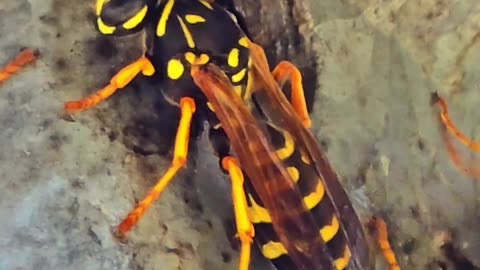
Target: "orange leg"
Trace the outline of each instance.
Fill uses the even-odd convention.
[[[385,259],[389,266],[389,270],[401,270],[396,260],[395,255],[389,244],[388,240],[388,236],[387,229],[385,222],[380,218],[372,217],[369,221],[367,226],[376,234],[377,242],[382,253]]]
[[[437,104],[438,103],[441,110],[439,115],[441,121],[444,125],[447,131],[443,136],[444,140],[446,144],[449,157],[452,162],[456,168],[460,171],[464,173],[468,176],[476,178],[480,178],[480,169],[473,164],[468,164],[463,160],[461,158],[459,153],[455,148],[451,139],[448,135],[447,132],[451,134],[458,140],[472,151],[476,152],[480,152],[480,143],[474,141],[470,139],[458,130],[451,120],[448,114],[448,109],[445,100],[436,93],[432,94],[432,104]]]
[[[154,201],[158,198],[161,193],[181,168],[185,165],[187,157],[191,120],[196,108],[194,100],[188,97],[181,98],[180,105],[181,115],[175,141],[173,159],[169,168],[163,176],[158,180],[156,184],[142,201],[138,203],[135,209],[129,213],[127,217],[118,225],[114,232],[115,236],[121,238],[125,238],[130,229],[138,222],[141,217]]]
[[[302,77],[301,73],[295,65],[290,62],[286,61],[281,61],[275,68],[272,73],[272,74],[281,89],[288,78],[291,82],[291,103],[295,111],[300,119],[302,123],[306,128],[310,128],[311,122],[308,112],[305,99],[304,91],[302,83]]]
[[[88,109],[111,96],[116,90],[124,88],[127,85],[141,72],[144,76],[151,76],[154,74],[155,70],[153,66],[149,60],[145,57],[141,57],[136,61],[120,70],[111,80],[110,84],[104,88],[89,96],[77,101],[72,101],[66,102],[64,106],[64,110],[69,114],[74,112]]]
[[[474,141],[470,139],[462,133],[459,130],[453,123],[450,118],[448,114],[448,111],[446,103],[444,99],[440,97],[437,93],[434,93],[432,97],[432,101],[434,104],[437,103],[440,105],[441,110],[440,114],[440,118],[443,123],[449,132],[453,135],[461,142],[471,150],[475,152],[480,152],[480,143]]]
[[[4,68],[0,69],[0,83],[6,80],[11,77],[11,76],[24,68],[27,64],[32,63],[37,59],[38,54],[39,53],[30,49],[23,49],[17,56],[17,57],[7,64]]]
[[[232,157],[226,157],[222,159],[222,167],[229,172],[232,184],[232,198],[236,222],[237,234],[241,242],[241,248],[239,265],[238,270],[248,270],[249,268],[250,257],[252,240],[254,236],[254,228],[248,215],[248,209],[247,202],[243,186],[244,180],[242,172],[236,160]]]

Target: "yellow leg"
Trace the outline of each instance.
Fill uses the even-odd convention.
[[[69,114],[74,112],[88,109],[111,96],[116,90],[123,88],[127,85],[141,72],[146,76],[150,76],[154,74],[155,70],[153,66],[149,60],[145,57],[141,57],[136,61],[120,70],[111,80],[110,84],[104,88],[89,96],[77,101],[70,101],[65,103],[64,108],[65,112]]]
[[[302,83],[302,77],[301,73],[295,65],[290,62],[286,61],[281,61],[275,68],[272,73],[272,74],[281,89],[288,78],[291,82],[291,103],[295,111],[300,119],[302,123],[306,128],[310,128],[311,122],[308,112],[305,99],[304,91]]]
[[[252,240],[254,236],[254,227],[250,220],[248,215],[247,202],[243,187],[244,180],[242,172],[236,160],[232,157],[226,157],[222,159],[222,167],[229,172],[232,184],[232,198],[236,222],[237,234],[241,242],[241,250],[238,270],[248,270],[249,268],[250,256]]]
[[[0,83],[6,80],[19,71],[24,68],[27,64],[32,63],[37,59],[37,57],[38,53],[30,49],[23,49],[17,56],[17,57],[10,62],[3,68],[0,69]]]
[[[181,116],[176,136],[173,157],[170,167],[162,177],[158,180],[156,185],[152,188],[146,197],[142,201],[138,203],[135,209],[129,213],[127,217],[118,225],[114,232],[115,236],[121,238],[125,238],[130,229],[134,226],[152,203],[158,198],[161,193],[174,177],[180,168],[184,166],[186,162],[188,151],[189,136],[192,117],[196,109],[194,99],[187,97],[181,99],[180,104]]]
[[[373,217],[369,220],[368,227],[372,230],[376,232],[377,238],[377,242],[382,253],[389,266],[389,270],[401,270],[396,260],[395,255],[389,244],[388,240],[388,236],[387,229],[385,222],[379,218]]]

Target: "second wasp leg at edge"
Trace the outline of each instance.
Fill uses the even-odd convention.
[[[32,63],[37,59],[38,54],[39,53],[35,51],[30,49],[24,49],[11,61],[4,67],[0,69],[0,83],[6,80],[11,77],[11,76],[24,68],[27,64]]]
[[[475,152],[480,152],[480,143],[474,141],[470,139],[462,133],[459,130],[453,123],[450,118],[448,114],[448,109],[445,100],[436,93],[435,92],[432,96],[432,103],[437,103],[439,104],[441,109],[440,116],[441,119],[443,123],[446,127],[449,132],[454,135],[457,139],[471,150]]]
[[[432,94],[432,104],[438,103],[441,109],[440,114],[440,119],[444,126],[446,130],[443,130],[442,133],[443,139],[447,146],[448,155],[451,161],[456,168],[461,172],[470,177],[476,178],[480,178],[480,170],[477,165],[474,164],[462,159],[460,153],[456,150],[451,137],[449,136],[449,132],[458,140],[472,151],[476,152],[480,152],[480,143],[474,141],[470,139],[459,131],[457,127],[456,128],[448,115],[448,110],[447,105],[444,99],[442,98],[436,92]]]
[[[239,265],[238,270],[248,270],[249,266],[252,240],[254,236],[254,228],[248,215],[247,201],[243,187],[244,180],[242,172],[237,162],[233,157],[228,156],[221,159],[222,167],[229,172],[232,184],[232,198],[236,222],[237,234],[241,242],[241,248]]]
[[[373,217],[369,220],[368,224],[368,228],[375,232],[378,245],[385,259],[389,266],[389,270],[401,270],[396,260],[395,254],[391,248],[389,243],[388,238],[387,228],[385,222],[381,218]]]
[[[161,193],[177,173],[186,163],[188,149],[190,129],[192,117],[196,109],[194,99],[187,97],[183,97],[180,102],[181,117],[179,123],[175,141],[173,158],[170,166],[163,176],[158,180],[156,185],[152,188],[142,201],[138,203],[135,209],[129,213],[127,217],[117,226],[114,232],[115,236],[119,238],[125,238],[130,229],[138,222],[141,217],[153,202],[158,198]]]
[[[273,70],[272,74],[275,79],[280,87],[281,88],[288,78],[291,82],[291,103],[294,109],[301,121],[305,128],[311,128],[311,120],[307,109],[302,81],[302,77],[301,73],[295,65],[288,61],[281,61]]]
[[[85,110],[94,106],[95,105],[111,96],[116,90],[124,88],[127,84],[128,85],[141,71],[144,76],[151,76],[154,74],[155,70],[151,62],[147,58],[143,56],[134,62],[128,65],[122,69],[113,77],[108,85],[102,89],[91,95],[80,100],[76,101],[70,101],[65,103],[64,108],[65,112],[70,113],[77,111]]]

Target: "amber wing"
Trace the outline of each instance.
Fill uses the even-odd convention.
[[[356,214],[346,193],[338,179],[338,177],[324,154],[320,149],[316,141],[310,131],[304,127],[298,119],[292,107],[271,75],[269,69],[267,61],[262,49],[251,42],[250,47],[253,66],[254,86],[255,92],[253,97],[266,117],[273,123],[280,126],[293,136],[297,146],[315,165],[318,174],[325,187],[325,192],[333,204],[334,209],[339,217],[348,246],[350,248],[352,255],[350,267],[354,269],[365,269],[369,267],[370,263],[370,253],[361,222]]]
[[[257,121],[243,102],[240,97],[236,95],[229,81],[219,68],[211,64],[200,69],[195,67],[192,70],[196,82],[210,101],[221,124],[227,135],[242,168],[250,178],[254,188],[272,217],[272,223],[278,235],[298,269],[310,270],[315,269],[332,269],[332,258],[326,251],[326,247],[318,236],[318,228],[312,216],[306,215],[302,199],[298,193],[289,177],[288,173],[269,143]]]

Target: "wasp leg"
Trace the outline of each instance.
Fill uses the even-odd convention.
[[[241,250],[238,270],[248,270],[249,266],[252,241],[254,234],[254,228],[249,218],[248,213],[247,202],[243,187],[244,178],[241,170],[236,160],[231,155],[223,158],[221,162],[224,169],[228,171],[232,182],[232,197],[236,222],[237,234],[241,242]]]
[[[288,61],[281,61],[275,68],[272,73],[272,74],[281,89],[288,78],[291,82],[291,103],[294,109],[301,121],[303,125],[307,128],[311,128],[311,120],[307,109],[302,81],[302,77],[301,73],[295,65]]]
[[[432,93],[432,104],[439,104],[440,109],[440,119],[447,131],[455,137],[459,141],[472,151],[475,152],[480,152],[480,143],[474,141],[470,139],[461,132],[459,130],[453,123],[448,114],[448,110],[447,105],[444,99],[437,94],[439,93]],[[460,155],[453,145],[451,138],[449,138],[448,134],[443,134],[444,140],[446,144],[449,157],[456,168],[467,175],[476,178],[480,178],[480,170],[476,166],[472,165],[467,165],[460,157]]]
[[[38,54],[39,53],[30,49],[24,49],[17,55],[15,59],[8,63],[4,68],[0,69],[0,83],[6,80],[11,77],[11,76],[24,68],[27,64],[32,63],[37,59]]]
[[[153,66],[149,60],[145,57],[141,57],[136,61],[120,70],[111,80],[109,85],[93,94],[80,100],[76,101],[72,101],[66,102],[64,106],[64,110],[68,113],[72,113],[78,111],[85,110],[94,106],[95,105],[111,96],[116,90],[124,88],[127,84],[128,85],[141,71],[144,76],[151,76],[154,74],[155,70]]]
[[[389,244],[388,237],[387,228],[385,222],[380,218],[372,217],[369,221],[367,226],[376,234],[377,242],[380,249],[385,259],[389,266],[389,270],[401,270],[396,260],[395,255]]]
[[[450,133],[454,135],[457,139],[471,150],[475,152],[480,152],[480,143],[474,141],[470,139],[461,132],[459,130],[453,123],[450,118],[448,114],[448,111],[447,106],[445,100],[436,93],[435,92],[432,96],[432,102],[434,103],[438,103],[440,106],[441,110],[440,114],[440,118],[442,122]]]
[[[175,141],[173,158],[170,166],[163,176],[158,180],[156,185],[152,188],[142,201],[138,203],[134,210],[130,212],[126,218],[116,227],[114,234],[119,238],[125,238],[130,229],[138,222],[141,217],[153,202],[158,198],[161,193],[181,168],[185,165],[187,157],[190,129],[192,117],[196,109],[195,103],[193,99],[188,97],[183,97],[180,102],[181,117],[179,123]]]

